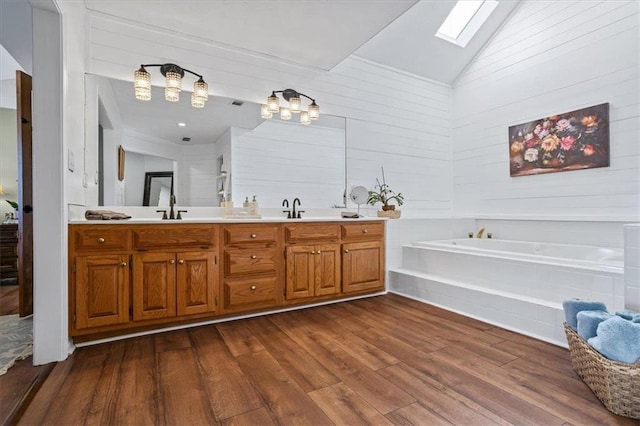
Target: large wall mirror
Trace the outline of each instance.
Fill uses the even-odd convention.
[[[260,105],[240,100],[212,96],[202,110],[191,107],[188,92],[182,92],[180,102],[166,102],[162,87],[153,87],[151,101],[143,102],[135,99],[131,82],[86,75],[86,153],[95,153],[96,177],[95,195],[90,187],[86,203],[110,206],[125,205],[144,205],[145,174],[161,172],[172,173],[173,192],[181,206],[219,206],[224,195],[231,196],[237,206],[246,198],[256,196],[262,207],[280,207],[283,199],[301,198],[304,208],[329,208],[343,205],[346,185],[345,154],[345,118],[325,115],[307,127],[293,120],[283,121],[276,117],[270,120],[260,119]],[[117,148],[120,144],[125,150],[125,178],[121,183],[117,178]]]

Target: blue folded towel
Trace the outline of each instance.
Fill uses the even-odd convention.
[[[635,323],[640,323],[640,312],[639,314],[635,314],[632,319],[632,322]]]
[[[605,320],[613,316],[605,311],[597,310],[599,311],[584,311],[578,312],[577,317],[577,332],[583,339],[587,340],[592,337],[596,336],[596,333],[598,325]]]
[[[606,306],[601,302],[592,301],[576,299],[572,299],[563,301],[563,308],[565,315],[565,319],[568,325],[575,330],[577,330],[577,313],[581,311],[591,311],[596,310],[607,311]]]
[[[640,360],[640,324],[634,323],[617,316],[613,316],[598,325],[596,336],[588,339],[588,343],[604,356],[615,361],[633,364]]]
[[[628,310],[624,310],[626,311],[619,311],[614,314],[624,319],[631,321],[633,320],[634,315],[636,315],[639,313]]]

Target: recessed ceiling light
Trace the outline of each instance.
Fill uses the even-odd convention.
[[[180,127],[186,127],[186,123],[182,122],[178,122],[177,125]]]
[[[453,8],[435,35],[442,39],[462,47],[465,47],[497,6],[499,1],[493,0],[459,0]]]

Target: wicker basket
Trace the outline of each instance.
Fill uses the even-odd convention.
[[[619,415],[636,419],[640,419],[640,361],[635,364],[629,364],[613,361],[604,357],[583,339],[569,326],[565,322],[564,326],[574,370],[589,387],[609,411]]]

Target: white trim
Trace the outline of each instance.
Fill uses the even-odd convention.
[[[347,58],[354,60],[373,66],[377,67],[384,70],[389,71],[408,77],[418,80],[450,89],[453,87],[448,84],[412,73],[391,66],[385,65],[353,54]]]

